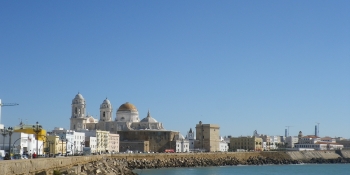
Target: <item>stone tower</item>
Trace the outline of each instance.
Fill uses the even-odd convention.
[[[86,112],[86,105],[85,101],[83,97],[79,92],[72,101],[72,107],[71,116],[70,129],[73,130],[85,129],[86,117],[85,118]]]
[[[104,122],[108,121],[112,121],[112,106],[109,100],[106,98],[100,106],[100,121],[104,121]]]

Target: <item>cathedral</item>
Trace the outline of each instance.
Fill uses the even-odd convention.
[[[159,122],[152,117],[151,116],[149,110],[146,117],[141,120],[139,118],[139,114],[137,108],[132,104],[127,102],[121,105],[116,112],[116,117],[113,121],[112,113],[113,109],[110,101],[106,98],[100,106],[100,120],[96,119],[86,114],[86,104],[85,100],[79,92],[72,101],[72,105],[70,123],[70,129],[78,131],[79,130],[99,130],[110,131],[110,133],[117,133],[117,131],[147,130],[165,130],[161,122]]]

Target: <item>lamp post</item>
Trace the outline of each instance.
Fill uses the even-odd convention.
[[[9,141],[9,153],[11,156],[11,136],[13,132],[13,128],[12,127],[8,127]]]
[[[64,140],[66,141],[66,154],[65,157],[67,157],[67,148],[68,144],[67,143],[68,143],[68,139]]]
[[[61,141],[62,145],[61,149],[62,149],[61,155],[63,156],[63,146],[64,138],[65,137],[61,136]]]
[[[6,128],[5,126],[4,129],[1,129],[1,133],[3,137],[3,150],[5,150],[5,138],[8,133],[7,129]]]
[[[82,149],[81,150],[83,155],[83,146],[85,145],[85,141],[83,140],[81,143]]]
[[[73,144],[71,144],[71,149],[72,153],[71,156],[73,156],[74,155]]]
[[[50,149],[49,158],[51,153],[51,148],[52,146],[53,157],[55,157],[55,149],[53,149],[57,147],[54,147],[54,143],[55,145],[54,141],[50,141]]]
[[[42,130],[42,126],[38,124],[40,123],[36,122],[36,125],[33,125],[33,130],[36,134],[36,152],[38,155],[38,135]]]
[[[50,147],[51,141],[47,141],[46,143],[48,144],[48,150],[49,156],[50,158],[50,154],[51,150]]]
[[[76,145],[76,141],[74,141],[74,150],[73,155],[76,154],[77,150]]]

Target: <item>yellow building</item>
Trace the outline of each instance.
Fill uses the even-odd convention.
[[[250,151],[261,151],[263,146],[263,142],[262,138],[257,137],[253,136],[254,137],[248,136],[246,137],[236,137],[230,138],[230,150],[233,151],[241,150]]]
[[[66,154],[67,151],[66,142],[59,137],[60,136],[54,135],[50,135],[46,137],[46,143],[45,141],[46,148],[48,148],[51,156],[52,155],[53,155],[61,153],[62,154]]]
[[[17,126],[14,127],[14,132],[20,132],[28,134],[32,134],[36,135],[36,134],[33,129],[33,126],[35,126],[35,124],[33,125],[22,125],[24,124]],[[39,133],[38,131],[38,140],[43,141],[47,140],[46,139],[46,131],[45,129],[41,129]]]

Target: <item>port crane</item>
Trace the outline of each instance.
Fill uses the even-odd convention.
[[[2,103],[0,98],[0,125],[1,123],[1,110],[2,106],[16,106],[20,104],[14,103]]]
[[[294,126],[285,126],[288,128],[287,132],[287,136],[289,136],[289,128]]]

